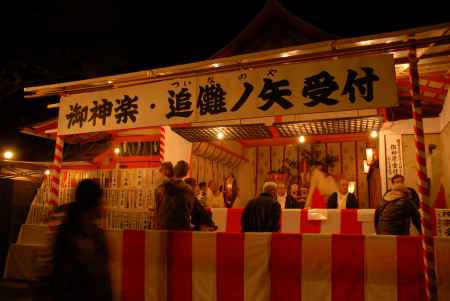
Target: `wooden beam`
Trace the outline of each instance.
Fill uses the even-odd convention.
[[[356,133],[352,134],[348,134],[326,135],[319,135],[305,136],[306,140],[306,143],[323,142],[328,143],[337,142],[360,141],[368,141],[370,138],[368,133]],[[298,137],[277,137],[270,139],[255,139],[241,140],[241,142],[244,147],[265,146],[269,145],[276,146],[292,144],[298,144]]]

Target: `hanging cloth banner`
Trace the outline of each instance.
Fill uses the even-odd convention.
[[[402,146],[402,135],[386,135],[385,137],[386,165],[386,169],[387,181],[389,184],[391,178],[396,175],[404,175],[403,153]]]
[[[388,54],[372,56],[365,56],[353,58],[305,63],[280,64],[268,67],[256,68],[162,81],[123,88],[67,96],[61,100],[59,116],[59,133],[63,135],[82,133],[197,122],[220,121],[271,116],[302,114],[397,106],[398,102],[395,77],[394,58]]]

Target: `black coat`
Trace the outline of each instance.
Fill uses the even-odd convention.
[[[347,196],[346,207],[348,209],[355,209],[359,208],[358,202],[355,195],[353,193],[349,193]],[[331,209],[335,209],[338,208],[338,193],[336,192],[332,194],[331,194],[328,200],[327,208]]]
[[[376,232],[377,234],[398,235],[409,235],[410,231],[410,220],[421,234],[420,214],[410,195],[405,198],[400,198],[390,201],[383,201],[379,208],[376,209],[375,214],[374,221]]]
[[[241,219],[241,226],[242,232],[275,232],[279,231],[280,227],[281,208],[280,203],[274,200],[270,194],[263,193],[257,198],[253,199],[249,201],[244,210]]]
[[[293,197],[293,196],[289,194],[286,196],[285,209],[298,209],[303,208],[302,204]]]

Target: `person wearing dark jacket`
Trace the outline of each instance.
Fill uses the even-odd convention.
[[[64,221],[60,226],[54,242],[51,281],[51,288],[52,300],[76,301],[80,300],[89,301],[112,301],[112,289],[108,262],[109,254],[104,233],[96,224],[96,220],[101,217],[102,208],[101,203],[102,190],[96,181],[89,179],[85,179],[78,184],[75,193],[75,202],[68,204]]]
[[[410,195],[411,200],[416,207],[416,208],[420,209],[420,201],[419,197],[417,193],[413,188],[409,187],[405,187],[407,191]],[[405,186],[405,180],[404,176],[400,175],[396,175],[391,178],[391,183],[392,185]],[[388,193],[390,191],[389,189]]]
[[[196,231],[213,231],[217,230],[217,227],[212,219],[212,215],[211,211],[206,209],[196,196],[194,199],[193,206],[191,212],[191,227]],[[193,192],[196,185],[196,180],[192,178],[185,179],[185,183],[190,187]]]
[[[298,196],[299,192],[298,185],[296,184],[292,184],[290,187],[288,194],[286,198],[285,207],[285,209],[298,209],[303,208],[303,206],[305,205],[298,201]]]
[[[410,231],[410,223],[411,221],[421,234],[420,215],[416,206],[415,205],[407,188],[400,184],[393,185],[393,189],[385,194],[382,202],[375,212],[375,228],[377,234],[396,235],[409,235]]]
[[[356,209],[360,206],[358,206],[358,202],[354,194],[348,192],[348,181],[344,179],[341,179],[339,183],[339,191],[331,194],[328,200],[327,208],[332,209]]]
[[[241,219],[241,228],[242,232],[278,232],[280,228],[281,204],[276,201],[277,191],[277,187],[276,183],[270,182],[264,183],[263,192],[260,196],[249,201],[244,210]]]

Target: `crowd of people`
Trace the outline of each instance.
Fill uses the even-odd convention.
[[[203,182],[197,184],[194,178],[186,178],[189,168],[188,162],[180,161],[173,167],[170,162],[163,163],[160,170],[162,181],[156,192],[156,228],[168,230],[202,230],[213,231],[217,229],[211,215],[211,208],[225,207],[230,208],[236,204],[237,194],[235,189],[231,189],[228,193],[220,186],[212,180],[207,183]],[[243,232],[278,232],[280,227],[281,209],[304,208],[305,203],[300,201],[298,184],[291,184],[288,189],[285,183],[266,182],[263,186],[262,193],[257,197],[247,202],[244,208],[241,221],[241,228]],[[403,176],[397,175],[392,178],[392,189],[386,192],[375,212],[374,220],[376,232],[380,234],[403,235],[409,234],[411,221],[420,233],[419,199],[414,189],[405,186]],[[346,179],[342,178],[337,182],[336,191],[327,196],[325,207],[332,209],[359,209],[359,203],[355,194],[349,191],[349,183]],[[232,185],[236,186],[234,179],[226,182]],[[306,201],[306,208],[311,208],[311,204]]]

